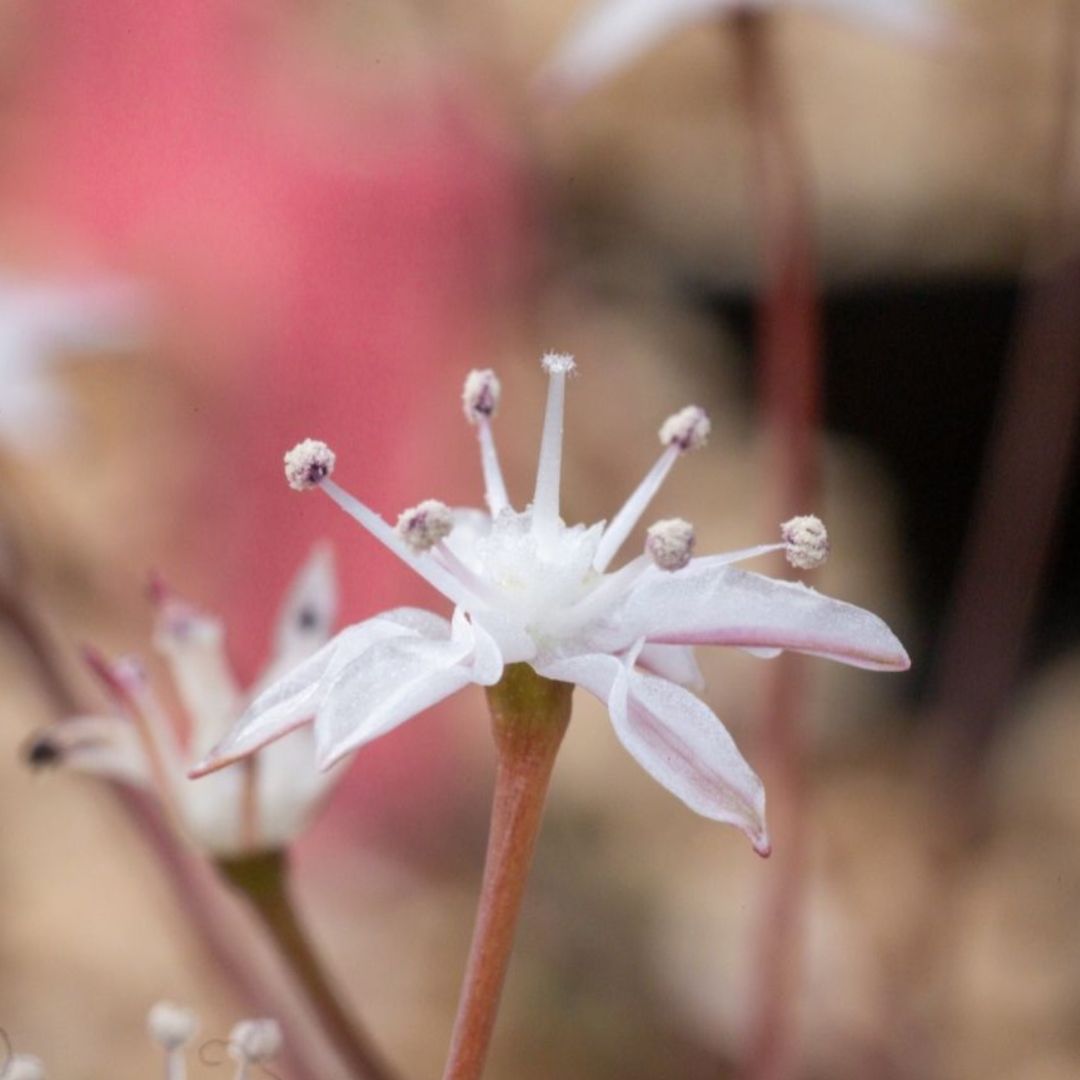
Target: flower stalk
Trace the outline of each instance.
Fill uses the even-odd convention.
[[[348,1064],[354,1076],[363,1080],[393,1080],[395,1074],[368,1036],[346,1010],[304,931],[289,894],[287,858],[284,851],[277,850],[216,860],[216,865],[222,876],[246,898],[276,946],[280,956],[305,994],[307,1001],[342,1060]]]
[[[489,839],[475,927],[443,1080],[477,1080],[482,1074],[491,1039],[553,766],[570,718],[573,685],[540,677],[527,663],[509,664],[501,681],[487,690],[496,750],[496,770]]]

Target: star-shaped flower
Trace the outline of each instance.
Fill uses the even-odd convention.
[[[101,280],[79,283],[32,282],[0,275],[0,440],[25,453],[61,434],[69,419],[69,401],[50,377],[50,368],[63,358],[83,351],[129,344],[144,314],[144,301],[134,286],[122,282]]]
[[[314,768],[312,732],[299,730],[243,764],[195,785],[187,779],[187,770],[215,744],[242,713],[253,694],[269,686],[324,645],[329,637],[337,608],[337,585],[330,549],[318,545],[298,573],[283,602],[274,637],[272,659],[250,693],[238,688],[227,660],[222,621],[197,610],[158,587],[155,644],[166,659],[189,720],[188,738],[183,741],[152,691],[140,665],[132,659],[110,662],[94,654],[90,658],[125,715],[84,716],[59,721],[37,735],[26,754],[32,765],[60,765],[155,791],[195,843],[215,857],[229,857],[283,847],[303,826],[335,776]]]
[[[634,59],[685,27],[742,13],[762,12],[783,7],[813,9],[843,17],[881,33],[889,33],[924,44],[943,40],[949,26],[939,7],[930,0],[597,0],[587,6],[541,75],[541,84],[556,94],[571,96],[582,94],[631,63]]]
[[[649,773],[699,814],[744,828],[759,853],[769,852],[762,785],[717,717],[685,685],[701,685],[691,646],[702,644],[731,645],[769,656],[787,648],[871,669],[904,670],[910,663],[902,646],[881,619],[859,608],[820,595],[809,588],[735,569],[735,562],[783,549],[797,566],[816,566],[827,552],[827,539],[817,518],[799,518],[785,525],[781,541],[724,555],[693,557],[693,527],[679,519],[659,522],[648,531],[646,552],[611,573],[608,568],[678,458],[703,444],[710,430],[705,411],[691,405],[668,419],[659,430],[663,452],[611,523],[566,526],[558,514],[565,385],[575,363],[569,356],[550,354],[542,359],[550,384],[533,501],[521,512],[510,506],[490,427],[499,402],[499,383],[493,371],[473,371],[465,382],[464,411],[478,431],[488,510],[457,510],[431,499],[402,514],[395,528],[331,480],[336,458],[325,444],[308,439],[286,455],[286,476],[295,489],[320,488],[456,606],[451,621],[419,609],[399,608],[347,628],[314,655],[266,689],[193,776],[228,765],[313,721],[319,762],[324,768],[471,683],[493,686],[509,664],[528,663],[541,677],[578,685],[605,702],[619,740]]]

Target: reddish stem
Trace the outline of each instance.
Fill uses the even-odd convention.
[[[1080,77],[1080,8],[1070,0],[1061,11],[1058,110],[1050,147],[1046,204],[1028,259],[1038,270],[1023,303],[998,400],[997,414],[940,651],[933,709],[943,714],[944,752],[938,766],[964,801],[1018,674],[1050,555],[1080,432],[1080,262],[1072,226],[1077,104]]]
[[[477,1080],[481,1077],[488,1052],[553,765],[570,717],[571,686],[540,678],[525,664],[510,665],[502,681],[488,691],[496,748],[496,772],[489,839],[476,922],[443,1080]]]
[[[812,510],[819,486],[818,437],[821,377],[820,315],[809,187],[798,137],[787,111],[766,17],[747,13],[736,19],[744,104],[751,141],[751,191],[754,199],[761,254],[761,289],[757,308],[760,397],[767,427],[771,472],[776,484],[771,512],[775,522]],[[765,894],[747,1058],[747,1074],[760,1080],[778,1080],[792,1073],[794,1058],[792,1002],[799,976],[806,810],[800,734],[805,688],[803,657],[784,655],[767,671],[762,728],[762,750],[776,854],[766,871]]]

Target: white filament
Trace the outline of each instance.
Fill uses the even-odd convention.
[[[475,606],[477,598],[456,579],[430,559],[414,555],[399,538],[394,528],[366,505],[344,490],[334,481],[326,479],[318,487],[374,537],[448,599],[467,608]]]
[[[476,421],[481,454],[481,460],[485,489],[485,501],[493,518],[510,505],[495,445],[490,422],[486,416],[480,416]]]
[[[653,498],[670,472],[681,452],[680,448],[673,444],[666,448],[605,530],[594,559],[594,568],[601,572],[606,569],[644,513]]]

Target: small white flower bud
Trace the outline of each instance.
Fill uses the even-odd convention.
[[[397,535],[415,552],[419,553],[427,551],[451,534],[454,526],[453,513],[447,505],[437,500],[429,499],[401,513],[396,526]]]
[[[166,1001],[161,1001],[152,1006],[147,1017],[147,1028],[151,1038],[165,1049],[170,1051],[182,1048],[190,1042],[198,1029],[198,1017],[192,1009]]]
[[[463,405],[466,418],[470,423],[477,424],[483,417],[492,418],[497,411],[501,395],[501,383],[494,371],[490,369],[473,369],[466,377],[463,392]]]
[[[336,457],[333,451],[323,442],[309,438],[302,441],[284,455],[284,470],[289,486],[295,490],[302,491],[316,487],[325,479],[331,476],[335,465]]]
[[[799,569],[812,570],[822,565],[829,555],[830,547],[826,528],[820,519],[812,515],[796,516],[781,525],[781,535],[786,548],[785,556],[791,565]]]
[[[46,1073],[43,1062],[38,1057],[27,1054],[14,1054],[6,1063],[6,1068],[0,1063],[0,1076],[5,1080],[46,1080]]]
[[[542,357],[541,363],[546,373],[552,375],[572,373],[577,367],[573,356],[568,354],[549,352]]]
[[[277,1022],[271,1019],[253,1019],[239,1022],[233,1027],[228,1040],[229,1049],[235,1059],[246,1064],[259,1064],[269,1061],[280,1052],[283,1042],[281,1030]]]
[[[645,547],[646,552],[660,569],[667,571],[676,571],[685,567],[690,561],[694,550],[695,541],[694,526],[683,519],[675,518],[660,521],[651,526],[647,531]]]
[[[659,437],[662,444],[668,447],[674,446],[683,452],[695,450],[705,445],[711,430],[711,423],[705,411],[698,406],[691,405],[668,417],[659,430]]]

